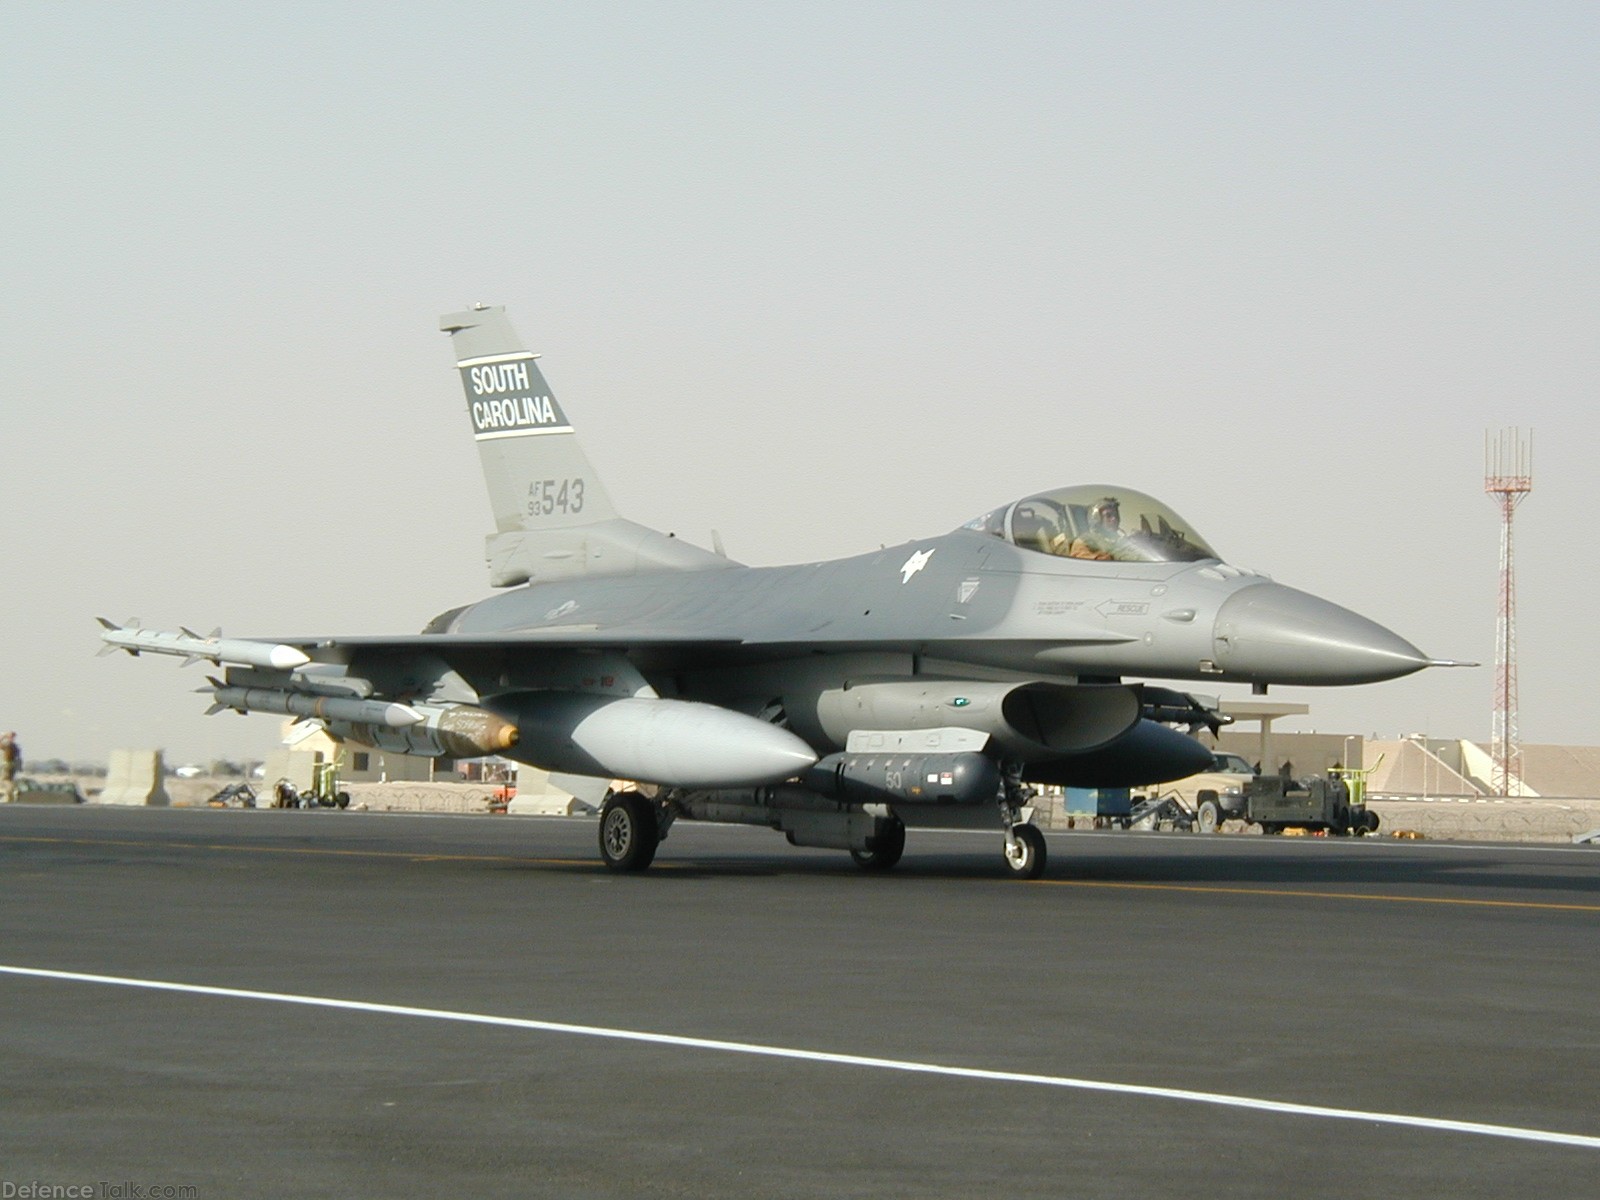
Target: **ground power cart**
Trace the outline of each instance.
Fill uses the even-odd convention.
[[[1285,779],[1279,776],[1259,776],[1246,781],[1243,796],[1243,819],[1259,825],[1264,834],[1278,834],[1289,828],[1338,836],[1371,834],[1378,829],[1378,816],[1367,808],[1359,788],[1354,789],[1338,774],[1297,779]]]

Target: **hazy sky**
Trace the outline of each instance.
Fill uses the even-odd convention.
[[[1273,689],[1314,706],[1302,729],[1489,737],[1499,521],[1482,488],[1484,429],[1533,427],[1536,487],[1517,518],[1523,740],[1595,743],[1597,451],[1600,446],[1600,7],[1589,3],[840,4],[44,4],[13,0],[1,18],[0,499],[5,523],[0,728],[15,728],[29,757],[98,758],[112,746],[165,746],[171,760],[267,753],[276,718],[203,717],[202,672],[165,659],[96,658],[96,614],[247,635],[415,632],[434,613],[488,593],[481,543],[491,521],[440,315],[478,301],[507,305],[625,514],[761,565],[844,555],[943,531],[1018,495],[1071,482],[1117,481],[1164,498],[1229,559],[1359,610],[1435,654],[1487,664],[1356,689]]]

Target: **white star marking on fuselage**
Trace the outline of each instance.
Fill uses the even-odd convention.
[[[900,569],[902,573],[902,584],[907,583],[913,575],[922,570],[931,558],[934,549],[914,552]]]

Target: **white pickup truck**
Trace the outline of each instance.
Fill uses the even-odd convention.
[[[1235,753],[1219,752],[1214,755],[1212,769],[1166,785],[1162,794],[1175,794],[1195,813],[1195,827],[1203,832],[1214,832],[1224,819],[1243,816],[1245,784],[1258,774],[1246,759]]]

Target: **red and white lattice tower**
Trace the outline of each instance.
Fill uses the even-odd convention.
[[[1485,454],[1485,492],[1495,498],[1501,513],[1499,608],[1496,633],[1495,692],[1492,734],[1493,771],[1490,785],[1495,794],[1505,796],[1521,792],[1522,760],[1519,732],[1515,624],[1515,592],[1513,546],[1513,518],[1516,507],[1532,489],[1532,434],[1525,436],[1517,429],[1506,429],[1493,436],[1486,433]]]

